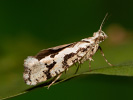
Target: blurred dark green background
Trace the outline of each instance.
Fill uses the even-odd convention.
[[[116,64],[127,61],[132,60],[132,56],[133,44],[132,40],[133,38],[132,34],[133,32],[133,0],[122,0],[124,1],[116,0],[1,0],[0,3],[0,98],[10,96],[20,92],[30,87],[25,84],[22,77],[23,71],[23,63],[24,59],[28,56],[33,56],[42,49],[44,49],[55,46],[69,43],[77,41],[87,37],[92,36],[93,32],[98,30],[103,19],[106,13],[108,12],[109,16],[104,25],[103,29],[109,36],[108,40],[103,43],[102,45],[106,55],[110,62]],[[100,99],[99,100],[107,99],[109,100],[128,99],[132,99],[133,91],[132,93],[133,85],[133,77],[112,76],[98,75],[94,75],[86,76],[84,75],[68,81],[51,87],[50,90],[43,89],[38,89],[12,99],[14,100],[21,99],[43,99],[47,100],[56,99],[72,100],[75,99],[79,100],[83,99],[94,100]],[[99,52],[94,58],[95,62],[93,62],[92,67],[97,66],[107,66]],[[88,70],[88,66],[83,67],[79,70],[82,72]],[[71,69],[73,70],[69,73],[74,73],[75,69]]]

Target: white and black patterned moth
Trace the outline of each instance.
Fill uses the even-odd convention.
[[[98,49],[100,50],[102,55],[107,63],[111,66],[112,66],[107,60],[105,57],[103,52],[100,46],[99,47],[100,42],[104,41],[107,37],[107,36],[101,29],[104,21],[107,15],[107,13],[100,27],[99,31],[94,33],[93,36],[94,37],[89,37],[81,40],[81,41],[69,44],[67,44],[51,48],[43,50],[40,52],[35,56],[29,56],[24,62],[24,70],[23,77],[26,83],[26,84],[31,85],[36,85],[36,84],[47,80],[53,77],[55,77],[55,80],[50,84],[48,88],[61,76],[64,71],[68,70],[69,67],[76,63],[78,63],[80,64],[87,60],[90,62],[93,60],[92,57],[96,52]],[[91,64],[92,63],[89,63],[89,69]]]

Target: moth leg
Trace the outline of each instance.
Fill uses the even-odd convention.
[[[99,46],[100,51],[105,60],[108,64],[108,65],[112,66],[114,65],[110,64],[104,55],[104,54],[101,47]]]
[[[62,73],[61,73],[55,78],[56,79],[52,81],[52,83],[48,86],[48,90],[51,85],[52,85],[61,77]]]
[[[91,56],[89,59],[90,61],[94,61]]]
[[[91,71],[91,61],[89,61],[89,71]]]
[[[80,66],[81,68],[81,65],[79,63],[78,65],[75,73],[76,75],[79,69]]]
[[[68,70],[68,68],[65,68],[65,75]]]

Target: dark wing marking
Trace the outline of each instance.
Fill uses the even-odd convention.
[[[38,53],[35,57],[36,59],[40,60],[45,57],[51,54],[51,57],[53,57],[57,54],[59,54],[57,53],[67,47],[71,46],[75,43],[70,43],[72,44],[67,44],[54,47],[46,49],[43,50]]]

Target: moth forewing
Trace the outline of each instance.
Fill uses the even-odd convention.
[[[87,60],[92,61],[92,56],[95,54],[99,47],[99,43],[103,41],[107,38],[107,35],[101,30],[102,24],[100,27],[100,31],[94,33],[93,36],[94,37],[89,37],[81,40],[81,41],[69,44],[67,44],[43,50],[36,55],[37,56],[31,57],[31,56],[27,58],[24,62],[24,71],[23,76],[26,83],[26,84],[31,85],[36,85],[36,84],[47,80],[53,77],[56,77],[54,81],[49,85],[49,87],[61,76],[64,71],[74,64],[78,62],[80,64]],[[105,61],[110,65],[111,65],[110,62],[109,64],[107,60],[104,56]],[[100,48],[102,55],[103,57],[104,55],[101,48]],[[103,22],[102,23],[103,25]]]

